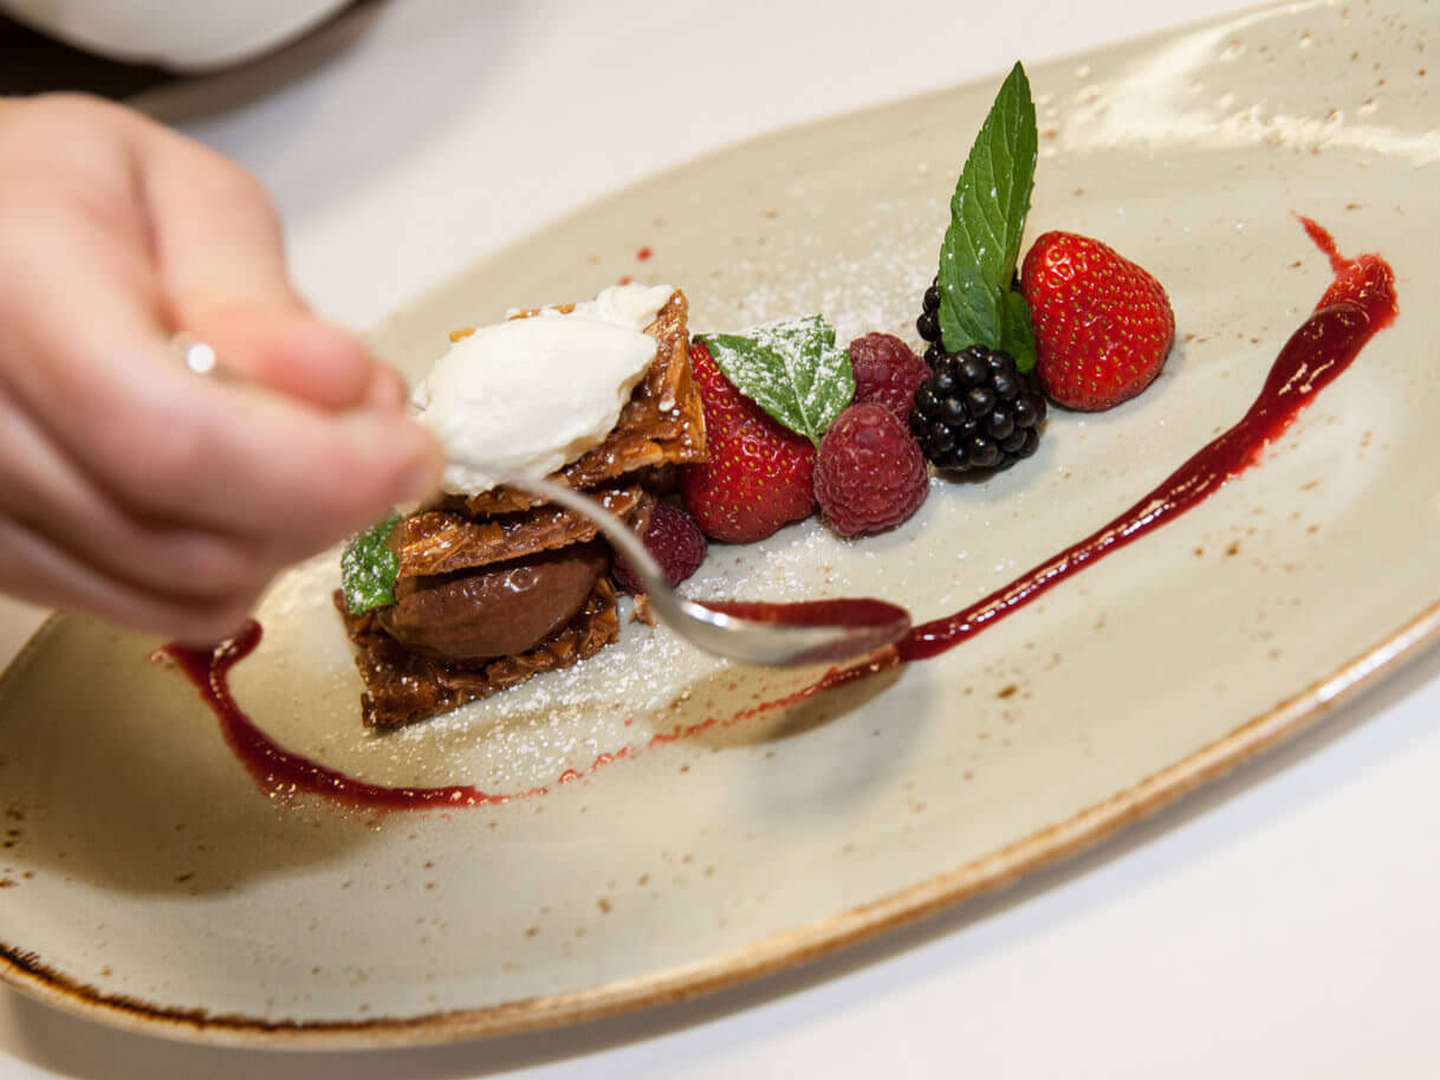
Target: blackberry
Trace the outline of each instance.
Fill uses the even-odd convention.
[[[926,363],[933,368],[937,360],[945,354],[942,337],[939,313],[941,297],[937,276],[922,296],[922,312],[916,322],[917,334],[929,345],[923,356]],[[1021,288],[1018,268],[1012,275],[1011,289],[1018,292]]]
[[[925,361],[933,366],[933,357],[940,348],[941,338],[941,329],[939,320],[940,294],[937,277],[925,291],[922,302],[922,313],[917,320],[916,329],[919,336],[931,346],[925,354]]]
[[[940,468],[958,471],[979,468],[1003,469],[1032,454],[1037,447],[1046,410],[1045,400],[1033,376],[1019,374],[1010,355],[973,345],[953,354],[942,353],[932,365],[932,374],[917,389],[909,419],[910,428],[920,444],[927,459]]]

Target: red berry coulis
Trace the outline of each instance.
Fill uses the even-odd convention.
[[[732,723],[889,669],[902,661],[927,659],[962,643],[1094,562],[1187,512],[1253,463],[1316,394],[1347,368],[1366,343],[1397,314],[1393,269],[1377,254],[1344,259],[1330,234],[1312,220],[1300,218],[1308,234],[1329,258],[1335,278],[1315,309],[1282,348],[1256,400],[1239,422],[1203,447],[1161,483],[1111,522],[963,611],[914,627],[898,646],[858,665],[832,669],[815,683],[779,701],[753,706],[725,722]],[[486,793],[466,784],[440,787],[389,787],[358,780],[277,745],[237,706],[228,686],[228,671],[255,648],[262,631],[253,621],[238,636],[208,652],[171,645],[161,651],[178,663],[219,719],[224,738],[260,786],[268,792],[318,794],[350,806],[389,810],[430,809],[478,806],[545,792],[545,787],[510,795]],[[727,606],[752,617],[815,622],[824,615],[837,624],[867,625],[894,608],[878,601],[838,601],[785,604],[736,604]],[[583,772],[569,770],[556,782],[567,782],[633,752],[629,747],[601,756]],[[710,727],[713,718],[673,734],[656,734],[652,746]]]
[[[1300,218],[1308,234],[1329,257],[1336,278],[1315,309],[1282,348],[1257,399],[1239,422],[1209,443],[1117,518],[973,605],[950,616],[915,627],[898,649],[903,660],[927,659],[954,646],[1031,601],[1091,563],[1188,511],[1257,460],[1264,447],[1278,437],[1307,403],[1347,367],[1372,336],[1394,319],[1397,312],[1393,270],[1378,255],[1362,255],[1350,261],[1341,256],[1330,234],[1308,218]]]
[[[236,636],[207,651],[168,644],[160,652],[176,662],[193,683],[216,716],[227,743],[262,789],[273,794],[320,794],[350,806],[380,809],[411,809],[474,806],[508,801],[509,796],[488,794],[468,785],[436,787],[388,787],[356,779],[284,748],[270,739],[236,703],[228,685],[229,670],[258,646],[262,632],[259,623],[250,619]]]

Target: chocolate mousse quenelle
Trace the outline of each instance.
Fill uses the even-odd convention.
[[[625,285],[608,288],[592,301],[516,313],[501,324],[454,332],[451,346],[414,392],[420,419],[437,433],[449,455],[440,501],[381,523],[351,543],[342,560],[344,586],[336,595],[365,685],[362,707],[365,724],[382,729],[410,724],[592,655],[619,635],[615,591],[609,579],[610,550],[587,519],[486,476],[484,465],[514,476],[546,476],[589,495],[642,533],[658,497],[666,491],[673,465],[705,460],[703,408],[689,368],[686,298],[668,286]]]

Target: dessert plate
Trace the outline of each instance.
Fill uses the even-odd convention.
[[[1440,634],[1440,566],[1433,557],[1440,475],[1412,467],[1440,454],[1434,332],[1422,313],[1440,278],[1425,226],[1436,217],[1437,136],[1422,47],[1440,31],[1433,5],[1289,5],[1031,70],[1043,134],[1030,234],[1059,226],[1097,236],[1140,261],[1168,286],[1178,317],[1178,346],[1157,384],[1134,402],[1095,417],[1055,412],[1036,457],[983,483],[936,480],[922,512],[896,532],[847,545],[811,521],[748,548],[715,547],[691,594],[784,600],[871,594],[904,604],[922,621],[963,608],[1113,518],[1247,410],[1281,346],[1328,287],[1332,269],[1291,213],[1318,219],[1348,254],[1378,250],[1396,270],[1400,315],[1251,467],[1198,506],[944,655],[811,694],[818,672],[787,675],[722,665],[637,622],[595,659],[415,729],[376,739],[361,731],[350,651],[330,603],[336,560],[319,558],[280,581],[261,608],[262,640],[230,673],[235,701],[273,742],[372,785],[462,786],[473,805],[390,811],[286,792],[283,767],[252,777],[199,695],[173,665],[148,659],[158,643],[72,616],[49,621],[0,679],[0,960],[7,981],[51,1003],[115,1025],[210,1042],[302,1046],[422,1043],[564,1023],[687,996],[806,959],[972,896],[1094,842],[1322,716],[1332,703]],[[996,83],[926,96],[748,143],[625,190],[474,268],[374,329],[375,346],[414,376],[443,348],[448,329],[498,317],[506,306],[592,295],[613,278],[600,255],[662,238],[646,275],[686,288],[695,329],[725,329],[819,309],[847,336],[875,328],[906,333],[932,271],[953,179]]]

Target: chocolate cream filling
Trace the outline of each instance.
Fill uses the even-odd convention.
[[[411,577],[396,584],[396,604],[377,613],[380,624],[391,636],[411,649],[452,661],[477,661],[527,652],[573,619],[610,563],[608,546],[596,541],[443,575]]]

